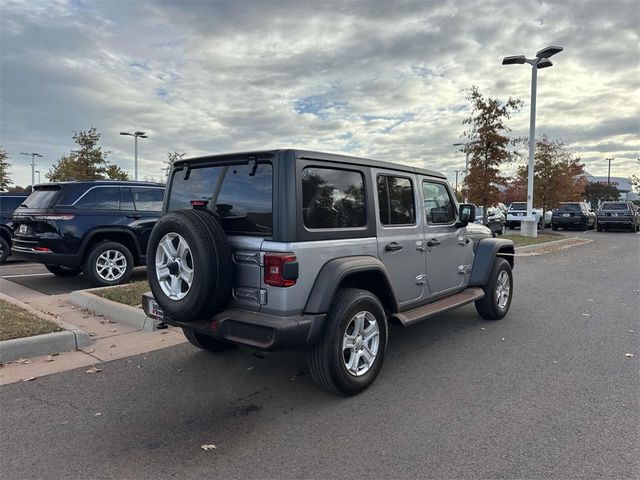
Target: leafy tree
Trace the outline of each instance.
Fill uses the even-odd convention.
[[[26,186],[24,187],[20,186],[15,186],[9,187],[7,191],[11,193],[31,193],[31,185]]]
[[[633,175],[632,174],[631,179],[632,184],[636,190],[640,192],[640,176],[636,175]],[[640,168],[640,158],[638,159],[637,160],[638,165]]]
[[[585,198],[591,205],[594,209],[600,202],[617,200],[619,197],[619,191],[616,186],[597,183],[588,183],[585,188],[583,194]]]
[[[505,162],[511,160],[514,154],[507,149],[508,145],[512,142],[507,135],[510,129],[506,124],[512,113],[518,111],[522,108],[523,102],[518,99],[510,98],[505,102],[492,98],[485,98],[475,85],[466,90],[466,98],[471,104],[471,114],[462,122],[469,128],[462,134],[470,140],[462,150],[469,155],[469,171],[464,181],[464,189],[469,200],[473,203],[487,207],[497,203],[500,199],[500,186],[507,180],[500,175],[500,166]],[[485,223],[487,210],[485,207]]]
[[[582,201],[584,189],[587,183],[584,173],[584,165],[567,150],[567,146],[561,141],[549,139],[545,134],[536,141],[534,164],[534,190],[533,195],[536,206],[542,209],[543,219],[546,212],[555,208],[563,201]],[[526,192],[528,172],[528,165],[520,165],[517,170],[516,179],[514,183]]]
[[[8,189],[13,183],[10,178],[8,170],[11,164],[8,161],[8,152],[0,147],[0,191],[4,191]]]
[[[107,158],[110,152],[102,149],[98,144],[101,135],[94,126],[87,131],[74,132],[73,139],[79,148],[60,158],[57,164],[45,175],[51,181],[82,180],[98,180],[108,178],[106,169],[110,167]]]
[[[107,179],[112,180],[129,180],[128,173],[118,166],[114,164],[109,164],[105,169],[105,174]]]
[[[180,153],[176,151],[172,152],[168,152],[167,154],[167,158],[165,161],[165,177],[168,178],[170,172],[173,165],[176,161],[182,160],[185,155],[185,153]]]

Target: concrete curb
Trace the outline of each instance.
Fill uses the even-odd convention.
[[[142,309],[134,307],[110,300],[93,294],[88,291],[75,291],[70,293],[69,298],[70,302],[75,305],[106,317],[116,322],[126,324],[145,331],[152,331],[157,329],[158,321],[147,317]]]
[[[44,313],[16,299],[0,293],[0,298],[27,311],[33,315],[56,324],[65,330],[62,331],[22,338],[0,341],[0,362],[5,362],[47,354],[71,351],[90,345],[92,340],[86,332],[53,316]]]
[[[583,243],[588,243],[593,240],[587,239],[583,239],[575,236],[573,237],[569,237],[559,240],[552,241],[540,243],[532,245],[517,247],[515,249],[516,254],[519,253],[525,253],[534,251],[545,248],[549,246],[558,245],[574,242],[577,240],[581,241],[588,240]]]

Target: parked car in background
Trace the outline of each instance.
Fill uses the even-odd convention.
[[[597,211],[597,231],[608,230],[612,228],[617,228],[628,229],[635,232],[640,231],[640,212],[638,208],[633,202],[627,201],[606,201],[601,203]]]
[[[13,231],[12,215],[14,210],[27,198],[28,194],[18,193],[2,192],[0,195],[0,264],[4,263],[8,256],[9,256],[12,243]]]
[[[517,227],[519,228],[521,223],[527,212],[527,202],[513,202],[509,207],[507,211],[506,226],[509,228],[513,229]],[[535,219],[538,224],[538,229],[542,228],[543,223],[542,216],[542,209],[533,208],[532,212]],[[551,226],[552,211],[546,211],[544,215],[544,226]]]
[[[506,219],[501,210],[496,207],[489,207],[487,210],[487,218],[485,224],[484,215],[485,206],[476,207],[476,214],[475,223],[485,225],[494,233],[501,235],[504,233]]]
[[[555,231],[561,228],[567,229],[572,228],[578,228],[584,230],[592,229],[596,228],[597,220],[595,212],[584,202],[562,202],[559,207],[552,212],[552,229]]]
[[[13,215],[14,229],[14,241],[12,252],[16,258],[44,264],[51,273],[64,277],[75,276],[82,272],[96,285],[105,286],[123,283],[129,279],[134,266],[146,264],[146,249],[150,233],[161,213],[164,194],[164,185],[146,182],[108,181],[73,182],[49,183],[35,186],[33,193],[21,203]]]

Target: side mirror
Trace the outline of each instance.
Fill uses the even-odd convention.
[[[459,204],[459,216],[458,221],[455,226],[458,228],[465,227],[471,222],[475,221],[476,214],[475,211],[475,205],[471,204]]]

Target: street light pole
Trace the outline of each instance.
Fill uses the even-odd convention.
[[[611,165],[611,161],[615,158],[612,158],[614,157],[606,159],[608,160],[608,171],[607,182],[607,186],[610,186],[610,181]]]
[[[40,157],[40,158],[44,157],[41,154],[37,153],[31,153],[21,152],[20,154],[22,155],[31,156],[31,178],[32,176],[31,184],[32,192],[33,190],[33,186],[35,183],[35,157]]]
[[[457,169],[455,172],[456,177],[455,182],[455,189],[457,195],[458,189],[458,176],[459,172]]]
[[[535,160],[535,126],[537,82],[537,69],[550,67],[554,64],[548,58],[564,50],[563,47],[555,46],[549,46],[537,52],[536,57],[532,59],[528,59],[523,55],[503,57],[502,65],[520,64],[529,63],[532,67],[531,90],[531,107],[530,118],[529,141],[528,175],[527,190],[527,209],[526,218],[521,223],[521,235],[531,237],[537,237],[537,223],[533,215],[534,174]]]
[[[464,179],[466,179],[468,174],[469,160],[469,153],[468,146],[478,143],[480,143],[476,140],[466,143],[455,143],[451,145],[456,146],[464,146],[465,148],[465,160]],[[466,195],[465,194],[465,198],[464,200],[466,204],[468,200],[468,199]]]
[[[133,133],[127,132],[120,132],[120,135],[126,136],[130,136],[134,137],[134,180],[138,181],[138,138],[148,138],[145,132],[137,131]]]

